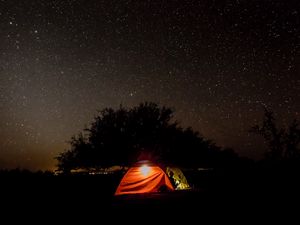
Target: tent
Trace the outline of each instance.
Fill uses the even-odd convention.
[[[145,160],[137,163],[128,170],[122,179],[114,195],[133,194],[138,194],[154,192],[158,192],[164,190],[168,190],[172,191],[174,189],[168,177],[162,169],[158,166],[149,161]]]
[[[176,190],[183,190],[190,189],[190,185],[188,183],[186,178],[181,170],[177,167],[167,167],[166,172],[168,176],[172,179],[174,186]]]

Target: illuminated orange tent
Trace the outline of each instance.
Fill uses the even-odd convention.
[[[114,195],[131,194],[137,194],[153,192],[159,192],[162,188],[166,188],[166,190],[174,190],[174,189],[168,177],[162,169],[156,165],[154,165],[148,161],[140,161],[128,170],[122,179]]]

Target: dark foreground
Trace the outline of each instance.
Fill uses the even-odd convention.
[[[300,185],[298,180],[300,177],[298,171],[294,170],[290,171],[275,170],[243,171],[212,171],[204,173],[188,174],[187,177],[193,186],[193,190],[148,194],[122,196],[114,197],[114,192],[122,176],[121,174],[107,175],[88,175],[56,176],[49,174],[1,174],[1,194],[2,216],[11,213],[15,215],[25,214],[27,218],[37,218],[37,214],[45,219],[62,218],[72,220],[79,218],[93,221],[102,219],[117,220],[129,219],[138,216],[143,216],[147,221],[160,216],[167,218],[171,221],[176,221],[184,218],[192,220],[203,219],[215,220],[242,217],[246,220],[256,219],[262,216],[272,218],[288,215],[288,218],[299,213],[299,201]],[[18,215],[11,218],[18,219]],[[88,222],[84,224],[92,224]]]

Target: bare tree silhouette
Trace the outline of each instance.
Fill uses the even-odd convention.
[[[289,125],[288,129],[279,128],[276,123],[273,112],[267,109],[265,109],[264,117],[262,123],[258,125],[253,126],[250,130],[250,132],[260,135],[264,138],[268,145],[269,149],[266,155],[267,158],[273,160],[291,159],[295,159],[299,158],[300,154],[299,143],[300,145],[300,132],[299,123],[296,119]]]

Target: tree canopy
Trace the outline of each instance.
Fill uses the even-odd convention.
[[[207,140],[198,133],[189,128],[183,129],[174,118],[174,112],[171,108],[161,107],[154,103],[150,103],[146,102],[132,108],[128,109],[121,106],[117,109],[107,108],[103,109],[94,119],[89,128],[72,137],[70,143],[70,148],[57,156],[59,170],[68,171],[79,168],[105,168],[116,165],[128,166],[137,161],[143,159],[149,159],[158,162],[169,163],[187,167],[198,166],[211,166],[212,161],[216,160],[220,154],[226,158],[237,158],[236,154],[232,151],[223,151],[209,140]]]

